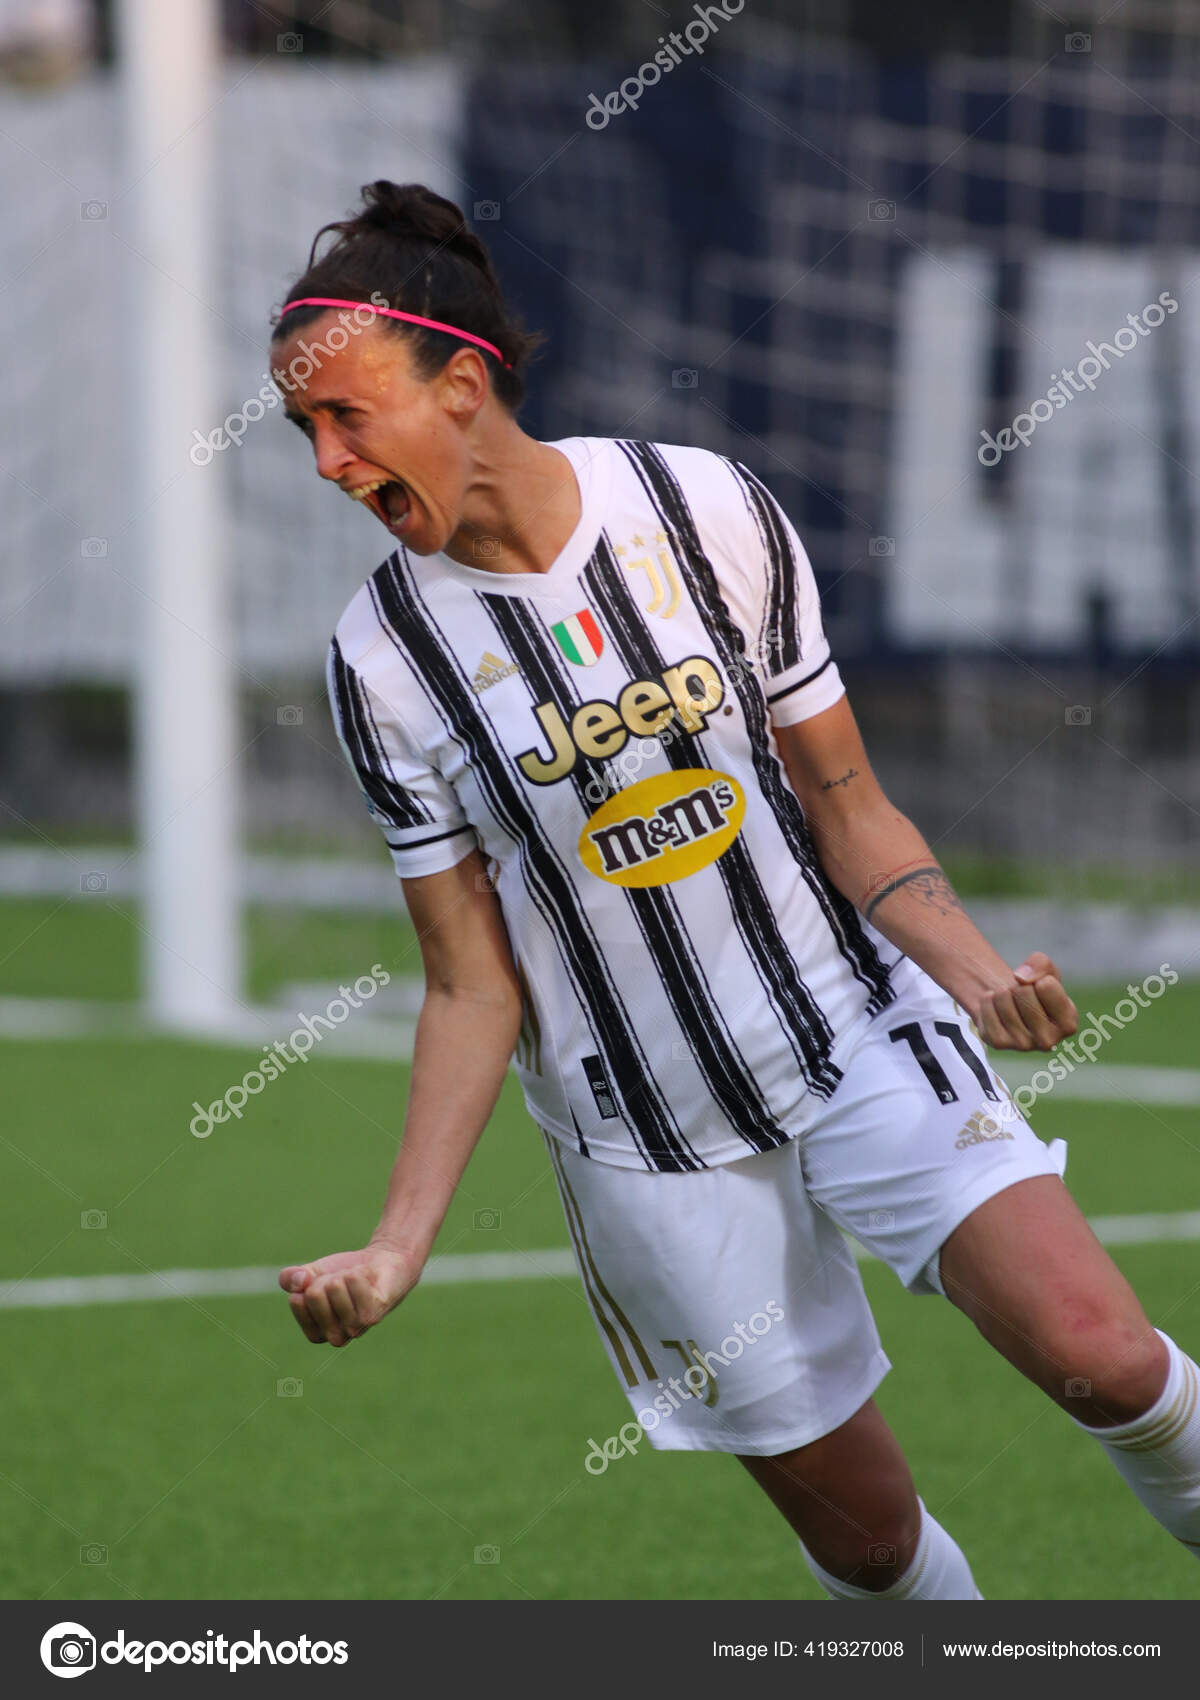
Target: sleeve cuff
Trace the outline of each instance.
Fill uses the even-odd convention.
[[[836,664],[828,653],[814,668],[810,657],[806,662],[784,674],[767,682],[766,696],[771,719],[775,727],[799,723],[834,705],[846,692]]]
[[[475,832],[468,822],[458,826],[414,832],[407,836],[407,842],[393,842],[394,833],[388,833],[387,841],[397,875],[401,878],[414,878],[445,871],[457,865],[477,844]]]

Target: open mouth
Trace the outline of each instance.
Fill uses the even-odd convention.
[[[399,535],[412,511],[412,504],[406,486],[399,480],[381,480],[377,484],[363,487],[352,493],[353,498],[369,508],[394,535]]]

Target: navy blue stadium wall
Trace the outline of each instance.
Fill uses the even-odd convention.
[[[1200,116],[1195,88],[1160,61],[1131,74],[1123,93],[1086,54],[1065,53],[1043,68],[961,59],[885,64],[861,53],[824,48],[789,63],[714,51],[687,61],[598,129],[584,115],[636,69],[626,64],[503,68],[477,73],[469,93],[464,175],[503,279],[528,322],[548,335],[523,418],[543,438],[586,432],[704,443],[743,460],[777,492],[809,546],[832,620],[854,635],[854,647],[879,654],[892,645],[869,540],[888,530],[887,480],[894,446],[899,282],[912,256],[970,248],[988,258],[992,348],[978,423],[998,426],[1023,404],[1017,377],[1025,264],[1046,244],[1096,245],[1113,252],[1200,248]],[[1162,501],[1190,506],[1177,537],[1194,534],[1191,484],[1165,480]],[[980,487],[998,512],[1006,503],[1005,466]]]

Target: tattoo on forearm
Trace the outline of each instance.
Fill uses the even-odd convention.
[[[944,916],[962,910],[962,905],[941,868],[936,865],[925,865],[908,871],[887,876],[885,882],[876,890],[862,910],[865,919],[869,919],[880,903],[901,887],[912,886],[914,897]]]
[[[858,776],[857,771],[852,768],[843,775],[835,779],[829,779],[823,782],[821,789],[828,790],[838,786],[843,787],[847,785],[850,779]]]

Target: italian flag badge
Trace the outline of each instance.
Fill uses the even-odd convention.
[[[595,618],[589,609],[585,608],[552,626],[552,631],[560,649],[568,661],[576,665],[587,666],[593,665],[599,658],[603,649],[604,640]]]

